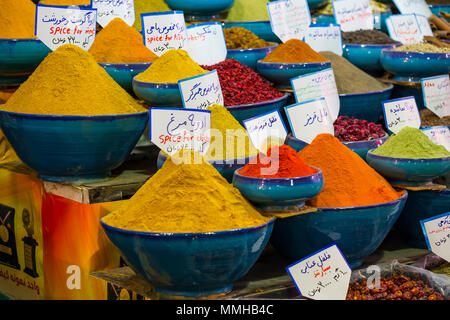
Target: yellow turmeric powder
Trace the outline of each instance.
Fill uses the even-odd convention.
[[[171,49],[164,53],[157,59],[143,72],[136,76],[136,80],[144,82],[155,83],[176,83],[180,80],[209,72],[201,67],[194,61],[190,57],[186,51],[182,49]]]
[[[172,157],[167,159],[161,169],[144,184],[131,199],[127,200],[119,209],[103,218],[106,224],[122,229],[147,232],[170,233],[198,233],[220,231],[252,227],[264,224],[270,219],[261,215],[242,195],[239,191],[226,181],[213,166],[208,163],[196,152],[185,150],[181,150],[172,162]]]
[[[14,93],[0,109],[11,112],[52,115],[80,115],[84,116],[97,115],[110,115],[143,112],[147,110],[143,107],[119,85],[114,81],[89,53],[75,45],[67,44],[60,47],[46,57],[31,75]]]
[[[155,54],[144,45],[143,38],[141,34],[135,29],[119,18],[115,18],[103,29],[98,33],[89,51],[99,63],[136,63],[151,62],[159,57]]]
[[[11,39],[17,39],[36,38],[34,33],[35,29],[35,15],[36,5],[30,0],[1,0],[0,19],[0,38]]]
[[[17,155],[7,139],[4,135],[1,129],[0,130],[0,164],[2,164],[12,162],[20,161],[20,159]]]
[[[81,5],[89,5],[91,4],[91,0],[42,0],[38,3],[48,5],[62,6]]]
[[[134,21],[133,27],[137,29],[137,30],[141,30],[142,28],[140,15],[143,13],[157,12],[166,11],[171,11],[172,9],[166,4],[164,0],[134,0],[135,16],[135,23]]]

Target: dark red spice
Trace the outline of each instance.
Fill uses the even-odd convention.
[[[366,120],[362,120],[347,116],[339,116],[334,123],[334,127],[335,135],[339,140],[345,142],[358,141],[362,141],[376,139],[384,137],[386,134],[381,125],[370,122]]]
[[[380,284],[379,288],[374,288],[370,289],[367,285],[366,280],[350,283],[347,295],[346,300],[445,300],[445,297],[441,294],[428,286],[421,280],[414,280],[404,275],[394,275],[389,277],[382,277],[380,280]]]
[[[290,178],[301,177],[315,174],[317,170],[307,165],[300,157],[294,149],[287,145],[283,145],[279,146],[273,146],[268,149],[267,154],[258,154],[256,163],[250,163],[243,167],[239,172],[242,175],[251,177],[266,178]]]
[[[273,100],[282,97],[284,94],[275,88],[257,73],[247,66],[242,64],[238,61],[233,59],[227,59],[215,65],[207,66],[200,66],[208,71],[217,70],[224,99],[225,106],[243,105]]]

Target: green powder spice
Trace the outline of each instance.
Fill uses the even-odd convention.
[[[267,4],[271,1],[265,0],[235,0],[234,6],[230,9],[226,20],[231,22],[254,21],[270,21],[268,13]]]
[[[408,127],[403,127],[396,135],[392,135],[379,147],[373,151],[373,154],[384,156],[402,158],[418,159],[441,158],[450,156],[450,152],[443,146],[435,144],[419,129]]]

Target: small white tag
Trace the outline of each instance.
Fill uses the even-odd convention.
[[[449,75],[443,75],[421,79],[421,83],[424,101],[425,106],[439,117],[441,118],[446,116],[450,116],[450,86]]]
[[[227,49],[224,34],[221,23],[217,22],[211,22],[209,23],[205,23],[193,25],[187,27],[187,36],[188,38],[186,47],[190,57],[196,62],[201,65],[213,65],[225,60],[227,55]]]
[[[442,145],[443,146],[450,152],[450,130],[448,127],[444,126],[433,126],[435,127],[423,128],[421,129],[430,139],[432,142],[438,145]]]
[[[171,155],[181,149],[188,149],[196,151],[204,155],[208,149],[211,139],[211,112],[208,110],[200,110],[169,108],[150,108],[150,124],[149,137],[151,141],[167,154]]]
[[[328,110],[326,102],[324,98],[299,103],[285,107],[286,114],[294,136],[298,139],[310,144],[318,134],[327,133],[334,135],[334,128],[330,113]]]
[[[427,219],[420,221],[427,245],[429,250],[450,263],[450,212],[448,212],[443,214]]]
[[[301,295],[316,300],[345,300],[351,276],[351,269],[343,255],[335,243],[301,260],[286,268]]]
[[[427,18],[425,16],[416,14],[415,15],[418,22],[419,27],[423,36],[434,36],[433,32]]]
[[[415,98],[412,96],[406,97],[382,102],[385,121],[386,127],[392,132],[396,134],[403,128],[407,126],[419,129],[421,125],[421,120],[419,112],[416,103]]]
[[[341,30],[339,25],[326,25],[312,24],[309,28],[305,34],[304,40],[311,48],[317,52],[324,51],[329,51],[333,52],[338,55],[342,56],[343,52]]]
[[[414,14],[414,13],[422,15],[426,17],[430,17],[432,13],[428,5],[425,0],[393,0],[393,1],[401,14]]]
[[[163,12],[147,13],[141,14],[145,46],[157,55],[160,56],[167,51],[173,49],[184,49],[186,45],[187,37],[184,15],[182,11],[171,11],[167,12]]]
[[[73,44],[87,51],[91,46],[95,39],[96,31],[96,20],[97,16],[96,9],[87,8],[81,8],[74,6],[67,7],[55,6],[37,5],[36,10],[36,17],[35,34],[43,43],[53,51],[63,44]]]
[[[410,44],[419,43],[423,41],[423,35],[420,29],[419,24],[417,20],[416,15],[412,14],[408,14],[406,15],[392,15],[386,19],[386,23],[389,35],[393,39],[402,43],[403,44]]]
[[[135,19],[134,0],[92,0],[92,7],[97,9],[97,18],[98,22],[102,27],[106,27],[112,20],[116,18],[120,18],[124,21],[130,26],[134,25]]]
[[[332,0],[333,11],[336,23],[341,26],[341,30],[345,32],[361,30],[370,30],[374,29],[374,19],[372,13],[372,8],[369,0],[340,0],[338,1]]]
[[[259,150],[264,151],[267,146],[265,143],[270,139],[278,140],[279,141],[284,142],[286,138],[287,134],[286,127],[278,110],[258,116],[243,121],[245,127],[249,135],[251,141],[254,147]]]
[[[178,84],[182,98],[183,106],[188,109],[206,109],[207,107],[215,104],[223,106],[224,101],[218,75],[216,70],[197,76],[185,79],[179,81]]]

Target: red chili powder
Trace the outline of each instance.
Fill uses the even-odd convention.
[[[250,163],[243,167],[239,172],[241,175],[260,178],[290,178],[306,176],[314,174],[318,172],[317,170],[308,166],[300,157],[294,149],[287,145],[283,145],[279,146],[274,146],[268,149],[267,155],[262,154],[258,154],[257,159],[257,163]]]

